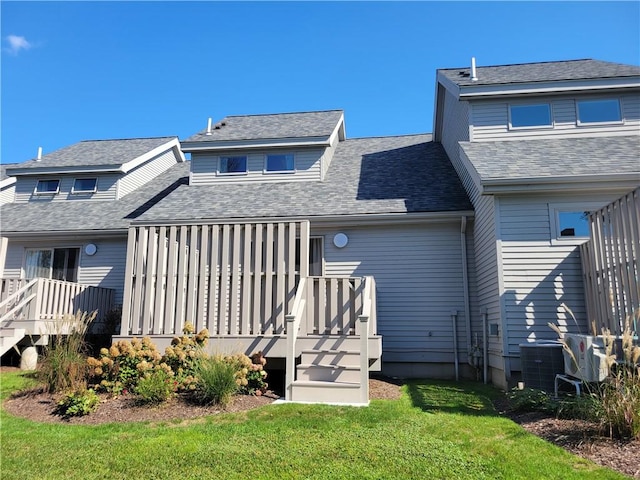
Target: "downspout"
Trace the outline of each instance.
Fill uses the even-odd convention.
[[[461,220],[461,249],[462,265],[463,285],[464,307],[465,321],[468,363],[472,366],[471,345],[471,339],[472,335],[471,330],[470,305],[469,284],[468,273],[467,254],[466,237],[467,217],[462,215]]]

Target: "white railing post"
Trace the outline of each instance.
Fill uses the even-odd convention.
[[[369,325],[371,316],[375,318],[375,311],[376,307],[374,302],[375,298],[375,286],[373,277],[364,277],[363,302],[361,315],[359,317],[360,353],[360,381],[361,403],[369,403],[369,335],[370,327]]]
[[[285,400],[291,401],[292,397],[293,382],[295,381],[296,342],[302,318],[304,314],[306,301],[306,278],[301,278],[298,287],[291,312],[285,316],[287,343],[285,382]]]

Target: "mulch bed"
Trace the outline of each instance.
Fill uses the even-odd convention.
[[[149,407],[136,405],[134,398],[128,395],[112,398],[102,394],[98,410],[88,416],[65,419],[53,413],[59,396],[46,393],[39,389],[33,389],[15,394],[3,403],[3,408],[13,415],[39,422],[53,423],[94,425],[115,422],[146,421],[150,422],[183,421],[190,422],[206,416],[227,412],[242,412],[270,404],[280,397],[271,391],[261,396],[238,395],[227,407],[195,405],[179,395],[159,407]],[[543,413],[517,413],[509,411],[507,403],[503,400],[496,402],[496,409],[502,415],[507,416],[530,432],[575,454],[632,477],[640,479],[640,441],[625,441],[612,439],[599,430],[597,425],[585,421],[557,419]],[[394,400],[401,397],[401,381],[387,378],[375,378],[370,380],[370,398]],[[7,370],[3,366],[0,371]]]

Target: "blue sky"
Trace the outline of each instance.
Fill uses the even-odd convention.
[[[34,157],[41,145],[45,154],[81,140],[176,135],[183,139],[206,126],[208,116],[218,120],[228,115],[333,109],[344,109],[348,137],[357,137],[430,132],[432,127],[435,69],[467,66],[474,55],[479,66],[486,65],[591,58],[638,65],[640,61],[640,2],[334,2],[15,2],[1,1],[1,162],[20,162]]]

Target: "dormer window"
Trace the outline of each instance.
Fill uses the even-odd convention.
[[[578,125],[593,124],[618,123],[622,122],[620,103],[618,99],[599,99],[595,100],[584,100],[576,102],[577,108]]]
[[[509,124],[511,129],[528,128],[548,128],[553,126],[551,108],[548,103],[542,103],[538,104],[515,104],[509,106]]]
[[[97,178],[75,178],[71,194],[84,194],[95,193],[97,189]]]
[[[219,158],[219,167],[218,174],[247,174],[247,156],[224,156]]]
[[[59,188],[60,180],[57,179],[53,180],[38,180],[34,193],[37,195],[54,195],[59,193]]]
[[[276,173],[281,172],[293,172],[295,169],[294,158],[294,154],[270,154],[266,156],[266,163],[265,168],[266,172],[271,172]]]

